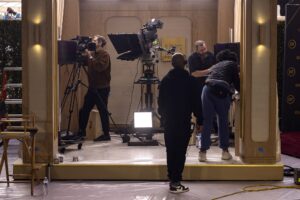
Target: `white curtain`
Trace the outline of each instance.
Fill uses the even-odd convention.
[[[241,24],[242,10],[241,6],[242,2],[242,0],[235,0],[234,11],[234,42],[240,42],[241,36]]]
[[[57,23],[58,39],[60,40],[62,35],[63,21],[64,8],[64,4],[65,0],[57,0]]]

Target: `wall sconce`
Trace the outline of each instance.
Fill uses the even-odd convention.
[[[41,42],[41,37],[40,24],[34,24],[33,27],[33,38],[34,44],[40,44]]]
[[[264,24],[258,24],[258,31],[257,35],[258,41],[258,45],[265,45],[266,43],[266,25]]]

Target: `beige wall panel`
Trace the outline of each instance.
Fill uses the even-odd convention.
[[[116,59],[118,55],[112,44],[108,38],[108,42],[107,49],[111,56],[112,68],[111,94],[109,98],[109,109],[115,121],[119,124],[125,124],[129,123],[132,118],[132,113],[129,109],[130,104],[132,95],[132,111],[136,111],[139,103],[140,97],[140,84],[134,84],[134,81],[141,77],[141,73],[142,69],[141,62],[136,61],[124,61]],[[112,17],[107,20],[106,25],[107,34],[112,33],[136,33],[140,29],[142,22],[136,17]],[[130,115],[128,120],[126,123],[128,111]]]
[[[33,39],[34,41],[33,34],[29,36],[31,43],[28,44],[28,51],[26,51],[28,54],[28,64],[30,65],[27,72],[28,82],[27,82],[29,90],[27,91],[30,99],[27,103],[28,109],[31,113],[33,113],[37,116],[37,120],[43,122],[37,125],[41,126],[37,128],[44,133],[46,128],[44,123],[47,119],[47,109],[45,109],[47,106],[47,90],[46,85],[47,85],[46,73],[45,66],[47,65],[46,60],[46,50],[43,46],[34,44]],[[29,3],[29,4],[33,10],[31,13],[27,13],[31,23],[36,20],[45,23],[46,17],[46,13],[41,12],[40,10],[47,6],[44,1],[39,1],[34,3]],[[42,37],[41,39],[44,44],[46,41],[46,37]],[[46,30],[46,26],[41,26],[42,31]],[[29,24],[29,27],[33,27],[32,24]],[[35,75],[39,73],[39,76]]]
[[[242,117],[241,130],[241,157],[244,162],[249,163],[275,163],[278,159],[278,151],[277,147],[279,138],[277,134],[276,96],[276,43],[277,39],[276,0],[268,0],[264,1],[258,0],[248,0],[243,2],[242,43],[242,63],[241,67],[242,81],[241,101],[242,105],[241,113]],[[263,45],[258,45],[258,22],[265,24]]]
[[[218,0],[218,30],[217,37],[218,35],[217,42],[220,43],[224,43],[231,42],[230,39],[230,31],[228,30],[232,29],[232,42],[233,40],[234,20],[234,4],[235,0]]]
[[[79,0],[65,0],[64,10],[63,23],[63,28],[62,39],[65,40],[70,39],[75,37],[75,36],[80,34],[80,21],[79,4]]]
[[[132,32],[137,33],[143,24],[153,18],[160,18],[164,23],[164,28],[158,32],[159,38],[166,36],[170,37],[177,36],[186,36],[187,52],[188,56],[192,50],[192,45],[195,40],[204,39],[207,43],[210,50],[216,42],[217,34],[217,0],[203,1],[185,1],[184,3],[179,1],[174,2],[164,1],[132,1],[128,2],[100,1],[93,1],[85,0],[80,2],[80,15],[81,35],[87,35],[100,34],[105,36],[109,33],[126,32]],[[117,124],[121,124],[125,123],[129,105],[133,81],[137,66],[136,61],[132,62],[116,60],[117,54],[109,41],[108,50],[111,54],[112,62],[112,85],[109,105],[109,109],[112,113]],[[162,78],[170,68],[170,63],[166,63],[160,62],[158,66],[159,77]],[[134,92],[132,111],[137,107],[140,94],[140,86],[136,84]],[[132,19],[137,19],[136,24],[133,25]],[[138,72],[141,73],[141,65]],[[156,102],[156,96],[153,101]],[[129,120],[133,117],[130,115]]]
[[[80,34],[80,19],[79,4],[79,0],[65,0],[64,12],[63,21],[62,40],[68,40],[75,37]],[[60,104],[59,105],[60,109],[61,102],[64,96],[64,93],[67,86],[67,83],[73,68],[73,65],[65,65],[60,67],[59,68],[59,99]],[[82,96],[82,87],[78,87],[77,92],[77,100],[75,104],[74,110],[72,115],[71,126],[70,128],[73,132],[78,130],[78,115],[79,109],[82,103],[82,98],[78,98]],[[60,130],[64,130],[67,129],[68,120],[69,114],[70,96],[69,94],[64,108],[60,114]],[[82,75],[81,78],[85,78]]]
[[[270,96],[270,68],[273,66],[270,66],[270,47],[270,43],[269,39],[270,31],[269,18],[270,6],[269,2],[265,1],[253,1],[252,18],[252,44],[253,48],[252,59],[252,74],[253,78],[252,85],[252,101],[251,99],[252,107],[251,115],[252,125],[251,129],[252,131],[252,137],[253,141],[259,142],[263,142],[268,140],[269,134],[269,128],[268,124],[270,119],[269,116],[270,106],[269,108]],[[262,26],[266,26],[265,32],[263,33],[266,39],[265,38],[264,44],[258,44],[258,27],[261,22]]]
[[[52,158],[53,149],[56,147],[57,123],[57,76],[56,37],[56,1],[54,0],[41,1],[37,0],[23,0],[23,9],[24,13],[22,21],[23,26],[22,35],[22,39],[24,42],[22,48],[24,53],[22,58],[23,60],[23,114],[33,114],[36,118],[36,126],[39,130],[36,139],[37,143],[36,148],[36,162],[49,162]],[[34,24],[40,28],[40,34],[39,41],[36,41],[34,31]]]

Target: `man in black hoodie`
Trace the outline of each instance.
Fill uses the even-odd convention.
[[[174,69],[170,70],[166,76],[162,80],[159,87],[158,111],[161,116],[164,129],[165,130],[164,135],[166,147],[167,157],[168,176],[170,180],[170,193],[180,193],[189,191],[188,187],[183,186],[180,182],[182,179],[182,174],[184,167],[186,157],[185,157],[187,148],[191,134],[191,114],[193,113],[197,118],[199,115],[200,102],[197,102],[197,87],[196,78],[190,76],[188,72],[184,69],[187,62],[184,56],[179,53],[175,53],[172,58],[172,64]]]

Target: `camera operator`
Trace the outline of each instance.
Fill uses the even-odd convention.
[[[201,103],[201,98],[202,90],[205,84],[205,81],[206,77],[203,77],[203,70],[205,73],[205,70],[209,69],[211,66],[215,64],[215,58],[213,54],[214,53],[209,52],[206,45],[205,41],[199,40],[195,42],[195,52],[190,55],[188,59],[188,62],[189,70],[192,76],[197,77],[198,82],[199,86],[199,97],[201,97],[197,100]],[[199,126],[197,126],[197,132],[201,132],[202,131],[203,119],[202,112],[201,112],[199,117],[197,120],[197,124],[199,124]]]
[[[187,62],[184,56],[179,53],[175,53],[172,58],[172,63],[173,69],[169,71],[167,75],[162,80],[159,87],[158,107],[158,111],[161,116],[164,133],[167,157],[168,176],[170,180],[170,184],[169,189],[171,193],[180,193],[189,191],[189,188],[184,186],[180,183],[185,162],[187,148],[191,134],[191,114],[194,113],[198,117],[201,105],[199,101],[197,101],[198,90],[195,78],[189,75],[188,71],[184,69]]]
[[[10,7],[8,7],[7,10],[6,14],[4,19],[6,20],[10,20],[21,19],[22,16],[21,13],[19,13],[15,11]]]
[[[107,109],[108,101],[108,97],[110,92],[111,70],[111,64],[110,57],[108,53],[104,48],[106,44],[106,41],[104,37],[99,35],[93,36],[93,41],[96,45],[96,50],[94,51],[85,50],[84,55],[87,59],[88,70],[87,71],[89,86],[88,90],[85,96],[83,106],[80,110],[79,115],[79,136],[83,138],[86,136],[86,128],[89,117],[90,112],[95,105],[96,105],[100,115],[103,133],[104,134],[93,140],[95,141],[107,141],[111,140],[109,133],[109,114]]]

